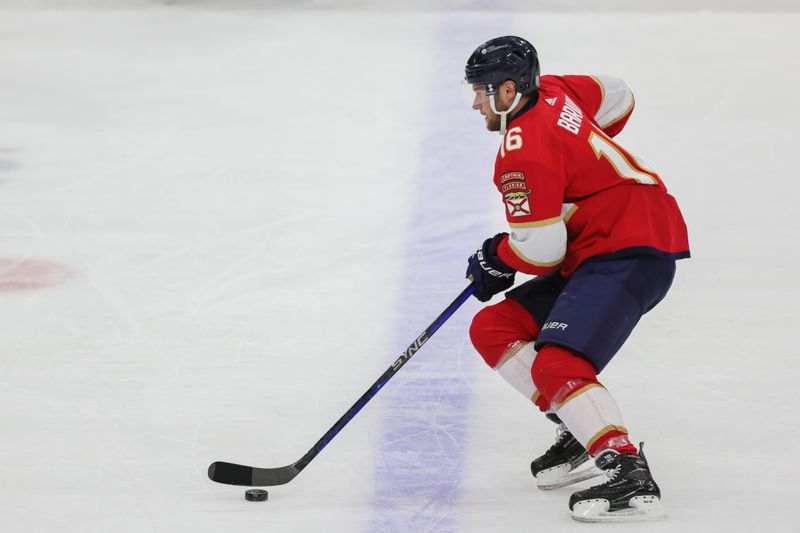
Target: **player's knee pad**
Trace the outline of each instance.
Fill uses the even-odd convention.
[[[592,383],[598,383],[594,367],[585,359],[568,349],[554,345],[546,345],[540,349],[531,369],[531,376],[537,389],[547,400],[553,409],[560,404],[572,393]]]
[[[485,307],[474,316],[470,329],[470,338],[475,348],[491,368],[495,368],[502,357],[511,346],[520,341],[533,341],[539,333],[539,328],[535,321],[528,311],[518,303],[512,300],[507,299],[497,304]]]

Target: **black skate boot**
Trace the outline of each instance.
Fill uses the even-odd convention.
[[[548,414],[549,419],[559,424],[556,441],[543,455],[535,459],[531,464],[531,472],[536,479],[538,488],[544,490],[551,490],[572,484],[601,475],[602,471],[592,465],[587,468],[575,470],[580,466],[588,461],[589,456],[586,450],[574,437],[556,415]]]
[[[640,442],[640,450],[638,455],[622,455],[613,450],[606,450],[596,457],[595,462],[598,467],[606,471],[608,480],[602,484],[572,494],[569,504],[574,520],[586,522],[626,522],[659,520],[666,517],[660,498],[660,491],[651,474]]]

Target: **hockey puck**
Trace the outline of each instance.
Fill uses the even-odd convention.
[[[266,501],[268,498],[268,491],[260,489],[250,489],[245,492],[245,496],[246,500],[251,501]]]

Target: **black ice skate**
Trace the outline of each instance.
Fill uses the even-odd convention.
[[[538,488],[544,490],[550,490],[562,487],[601,475],[603,471],[590,464],[588,468],[578,469],[582,464],[587,462],[589,458],[587,451],[574,437],[560,420],[552,414],[547,417],[559,424],[556,442],[541,456],[535,459],[531,464],[531,471],[536,479]]]
[[[598,455],[595,462],[598,467],[606,471],[608,480],[603,483],[575,493],[571,496],[569,504],[574,520],[586,522],[624,522],[651,521],[663,519],[666,515],[660,500],[660,490],[652,477],[640,442],[640,451],[638,455],[622,455],[613,450],[607,450]]]

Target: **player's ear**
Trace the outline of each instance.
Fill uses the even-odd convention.
[[[514,81],[510,80],[506,80],[501,86],[501,90],[503,101],[509,105],[514,101],[516,94],[516,85]]]

